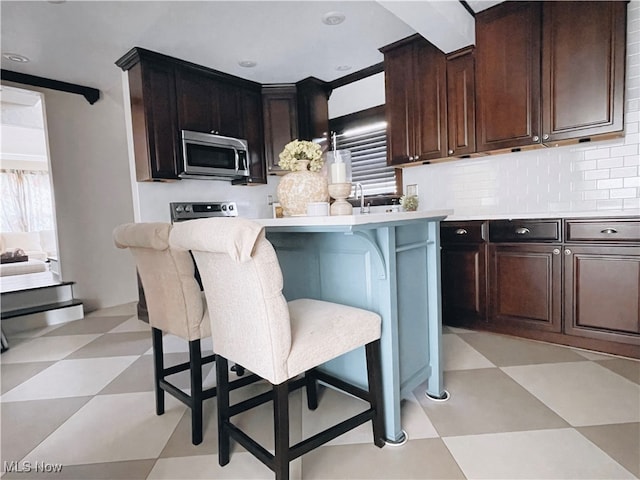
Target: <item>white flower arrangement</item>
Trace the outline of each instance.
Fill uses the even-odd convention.
[[[405,195],[400,198],[400,204],[401,204],[405,211],[413,211],[417,210],[419,201],[418,196],[414,195]]]
[[[299,170],[300,166],[298,163],[299,160],[309,160],[309,170],[316,173],[322,169],[324,162],[322,158],[322,149],[319,145],[310,141],[299,140],[295,139],[287,144],[279,155],[279,166],[284,169],[294,171]]]

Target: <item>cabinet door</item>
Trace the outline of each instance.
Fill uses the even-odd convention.
[[[298,138],[297,102],[295,85],[281,87],[264,87],[262,95],[263,105],[265,148],[265,159],[268,174],[287,173],[279,167],[279,155],[287,143]]]
[[[476,322],[486,322],[486,297],[487,293],[486,286],[486,244],[468,245],[450,245],[443,247],[441,256],[442,264],[442,296],[443,322],[449,325],[465,325]]]
[[[446,59],[443,53],[427,41],[418,41],[414,46],[415,68],[413,78],[409,79],[413,84],[414,97],[411,102],[414,108],[413,123],[415,156],[414,160],[423,161],[441,158],[446,156],[447,147],[446,98],[447,89],[446,84]]]
[[[490,248],[490,322],[499,323],[515,333],[523,329],[538,329],[556,332],[561,332],[561,276],[562,260],[560,245],[548,245],[530,244],[508,245],[493,244]]]
[[[266,184],[266,177],[263,147],[264,143],[262,117],[262,101],[260,91],[243,90],[238,90],[240,110],[242,122],[237,122],[241,127],[241,131],[237,134],[247,140],[249,148],[249,162],[250,176],[249,183],[257,184],[259,183]]]
[[[623,109],[626,15],[626,1],[564,2],[544,2],[542,82],[543,90],[543,142],[549,142],[623,131]]]
[[[214,125],[213,130],[224,136],[247,139],[243,131],[244,124],[249,120],[242,115],[243,101],[248,98],[242,88],[238,86],[221,82],[216,82],[210,79],[211,87],[215,92],[217,109],[214,113]]]
[[[565,333],[569,334],[606,340],[640,345],[640,247],[582,246],[567,246],[565,253],[564,287],[565,291]]]
[[[300,140],[311,140],[323,138],[328,142],[329,130],[328,98],[331,92],[330,86],[326,83],[312,77],[296,83],[297,94],[298,131]]]
[[[525,146],[539,142],[540,128],[540,62],[541,30],[541,5],[537,2],[506,2],[479,13],[476,18],[476,54],[477,148],[478,152]]]
[[[219,110],[217,93],[212,87],[210,79],[204,75],[198,73],[187,69],[179,69],[176,76],[176,84],[178,104],[178,122],[181,130],[189,130],[208,133],[213,131],[218,130],[218,110]]]
[[[134,136],[134,151],[136,167],[136,177],[138,181],[146,181],[156,179],[178,179],[179,159],[180,160],[176,109],[175,74],[172,66],[140,61],[129,70],[129,84],[131,100],[133,130]]]
[[[475,64],[473,48],[468,48],[451,55],[447,59],[447,112],[448,126],[447,130],[448,156],[467,155],[476,152],[475,127]]]
[[[414,150],[414,141],[412,127],[414,121],[412,108],[413,96],[412,84],[413,72],[413,45],[408,44],[384,52],[385,90],[385,107],[387,123],[387,141],[388,155],[387,160],[389,165],[399,165],[407,163],[413,160]]]

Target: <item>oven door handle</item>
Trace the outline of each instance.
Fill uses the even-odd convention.
[[[239,173],[239,157],[238,150],[235,148],[233,148],[234,153],[235,167],[235,172],[238,173]]]

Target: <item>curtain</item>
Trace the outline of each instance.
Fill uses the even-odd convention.
[[[22,232],[48,230],[54,230],[54,219],[50,178],[48,172],[43,171],[11,170],[4,169],[0,171],[1,199],[1,232]]]

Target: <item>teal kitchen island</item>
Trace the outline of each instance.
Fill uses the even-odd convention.
[[[382,318],[382,376],[386,432],[388,443],[402,443],[405,439],[400,412],[401,399],[423,382],[428,381],[427,394],[435,398],[443,398],[445,394],[442,375],[439,225],[451,210],[426,211],[319,217],[288,217],[277,219],[259,219],[276,251],[284,277],[284,294],[288,301],[300,298],[314,298],[364,308],[378,313]],[[323,365],[324,370],[364,387],[367,382],[364,348],[360,348]]]

